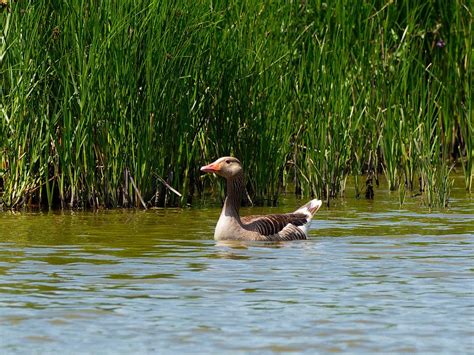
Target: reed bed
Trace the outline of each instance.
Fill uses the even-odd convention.
[[[385,178],[391,190],[399,191],[401,204],[407,196],[419,195],[426,206],[447,206],[453,170],[463,170],[467,192],[472,190],[474,147],[472,92],[472,4],[468,0],[411,2],[407,0],[352,3],[341,1],[243,1],[233,4],[223,1],[161,1],[24,0],[7,2],[2,10],[0,136],[0,193],[3,206],[13,208],[37,204],[52,207],[94,207],[186,205],[201,197],[210,180],[200,178],[199,166],[228,153],[240,157],[249,173],[247,187],[255,202],[275,204],[281,191],[294,182],[297,193],[322,197],[328,202],[353,190],[346,185],[347,176],[355,176],[354,195],[372,198],[379,178]]]

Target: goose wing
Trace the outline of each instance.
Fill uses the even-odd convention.
[[[250,216],[242,217],[241,220],[245,229],[256,232],[264,236],[268,237],[268,240],[282,240],[303,239],[307,239],[303,230],[297,227],[305,225],[308,221],[308,215],[301,213],[291,213],[287,214],[274,214],[259,216]]]

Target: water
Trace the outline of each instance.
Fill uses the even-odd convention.
[[[453,199],[451,209],[429,212],[414,199],[400,210],[394,197],[387,193],[372,202],[348,198],[329,209],[323,208],[312,224],[310,240],[280,243],[217,243],[212,239],[213,229],[219,212],[218,208],[170,210],[43,213],[0,213],[0,353],[65,353],[69,354],[148,353],[188,353],[371,352],[474,353],[474,270],[473,253],[474,209],[472,201],[463,194]],[[273,212],[292,209],[300,202],[288,199],[277,209],[246,209],[244,213]]]

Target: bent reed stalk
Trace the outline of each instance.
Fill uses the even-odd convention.
[[[249,0],[230,5],[225,1],[113,1],[69,0],[63,1],[27,0],[11,2],[2,10],[0,140],[0,192],[3,206],[15,208],[27,205],[86,207],[140,206],[142,197],[146,205],[185,205],[203,193],[205,180],[199,179],[199,165],[216,157],[231,154],[238,156],[251,174],[246,186],[255,201],[275,204],[283,187],[294,180],[298,193],[329,199],[345,194],[347,176],[355,175],[357,196],[363,191],[358,178],[365,175],[369,186],[383,174],[391,190],[399,190],[401,204],[405,199],[405,191],[420,192],[427,206],[445,206],[448,201],[452,170],[461,167],[467,191],[471,191],[474,172],[474,138],[472,112],[472,8],[467,1],[429,1],[418,4],[404,0],[390,2],[374,0],[352,4],[339,0],[330,2],[276,1],[267,4]]]

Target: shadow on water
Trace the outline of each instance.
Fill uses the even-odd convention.
[[[414,201],[400,208],[395,198],[386,191],[380,200],[371,201],[347,199],[319,212],[311,227],[309,240],[276,243],[216,242],[211,238],[220,208],[178,209],[139,211],[61,212],[45,213],[0,213],[0,350],[8,352],[124,353],[129,352],[214,352],[218,350],[237,352],[404,352],[438,352],[463,353],[473,352],[474,296],[474,269],[472,260],[474,221],[473,201],[463,195],[453,195],[454,202],[449,210],[427,211]],[[287,197],[279,208],[245,208],[243,214],[293,210],[301,202]]]

